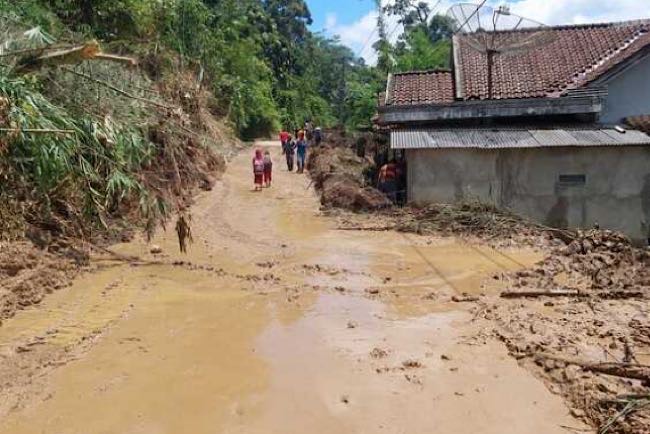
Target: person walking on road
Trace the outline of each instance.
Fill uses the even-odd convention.
[[[290,135],[286,130],[282,130],[279,134],[279,137],[281,144],[283,152],[284,152],[287,142],[289,141]]]
[[[297,156],[297,165],[298,173],[303,173],[306,159],[308,145],[303,133],[299,138],[296,144]]]
[[[271,187],[272,177],[272,169],[273,163],[270,154],[271,153],[267,150],[264,154],[263,160],[264,166],[264,183],[267,188]]]
[[[296,144],[290,134],[284,149],[284,154],[286,158],[287,168],[288,172],[292,172],[294,167],[295,156]]]
[[[255,156],[252,161],[253,172],[254,176],[254,187],[255,191],[261,191],[263,187],[264,179],[264,160],[261,149],[257,149],[255,152]]]

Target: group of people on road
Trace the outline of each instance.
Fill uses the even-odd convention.
[[[306,121],[303,129],[295,129],[293,135],[285,129],[279,133],[279,137],[281,144],[282,153],[285,157],[288,171],[293,172],[295,164],[297,167],[297,173],[303,173],[307,159],[308,149],[310,145],[319,145],[322,141],[323,137],[321,127],[314,128],[313,124],[310,120]],[[255,191],[259,191],[266,187],[271,187],[273,163],[270,154],[268,150],[263,153],[261,149],[256,149],[253,161],[253,167]]]

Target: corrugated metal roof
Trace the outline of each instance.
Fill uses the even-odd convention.
[[[489,149],[553,147],[564,146],[614,146],[637,145],[650,145],[650,137],[644,133],[636,130],[627,130],[624,134],[612,129],[584,129],[488,129],[403,129],[391,131],[391,148],[396,149],[441,148],[466,148]]]

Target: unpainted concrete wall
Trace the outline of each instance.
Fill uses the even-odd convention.
[[[603,228],[622,231],[639,243],[650,237],[650,148],[639,146],[622,147],[581,147],[489,150],[469,149],[419,149],[407,151],[409,200],[417,204],[436,203],[451,203],[460,201],[477,200],[511,210],[545,224],[557,227],[588,228],[597,223]],[[585,175],[585,184],[560,182],[560,175]]]
[[[638,115],[650,114],[650,57],[649,55],[621,73],[616,76],[607,83],[608,95],[604,103],[603,110],[601,114],[600,121],[605,124],[621,124],[623,119],[629,116]]]

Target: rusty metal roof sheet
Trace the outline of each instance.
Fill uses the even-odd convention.
[[[617,146],[650,145],[650,136],[640,131],[634,130],[627,130],[624,134],[614,129],[596,128],[584,128],[572,129],[558,128],[556,129],[400,129],[391,131],[391,148],[396,149],[447,148],[487,149],[526,148],[559,147],[576,146],[584,147],[599,146]]]

